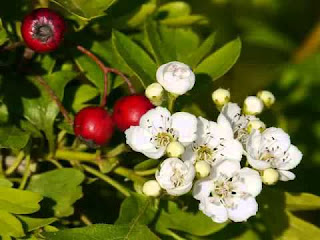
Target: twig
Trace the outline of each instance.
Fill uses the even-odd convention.
[[[86,225],[88,226],[93,224],[91,221],[86,215],[82,213],[80,216],[80,220]]]
[[[116,69],[107,67],[105,65],[101,60],[99,60],[97,56],[96,56],[88,50],[83,47],[79,45],[78,47],[77,45],[77,49],[88,56],[90,58],[97,64],[102,71],[104,75],[104,91],[103,95],[101,99],[100,106],[103,107],[105,106],[107,101],[108,83],[108,73],[114,73],[118,75],[123,78],[126,83],[127,83],[129,90],[131,94],[135,94],[136,92],[131,82],[123,73]]]
[[[25,169],[21,182],[19,186],[19,189],[23,190],[25,187],[27,183],[29,177],[31,173],[30,169],[31,161],[30,155],[29,153],[26,157],[26,165]]]
[[[24,43],[22,42],[15,42],[11,44],[5,46],[0,49],[0,52],[10,51],[15,49],[16,48],[24,45]]]
[[[301,62],[317,50],[320,46],[320,20],[314,27],[311,31],[307,36],[301,45],[295,52],[293,55],[292,59],[294,63],[298,63]]]
[[[65,109],[60,99],[59,99],[51,88],[44,79],[40,76],[36,76],[35,78],[39,84],[40,84],[45,88],[47,92],[50,96],[53,101],[55,102],[66,121],[70,126],[73,126],[73,121],[69,115],[68,111]]]

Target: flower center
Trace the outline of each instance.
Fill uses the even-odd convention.
[[[171,177],[170,179],[173,183],[175,187],[177,187],[181,185],[182,185],[182,184],[184,181],[184,174],[180,171],[176,169],[174,169],[174,173]]]
[[[166,147],[170,142],[174,141],[174,139],[173,135],[167,132],[160,132],[155,136],[155,140],[158,146],[161,147]]]
[[[212,149],[205,145],[202,145],[198,147],[197,146],[195,150],[197,154],[197,161],[209,161],[213,158],[214,152]]]

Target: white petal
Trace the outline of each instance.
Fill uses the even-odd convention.
[[[218,117],[217,122],[219,129],[219,134],[218,134],[220,138],[223,137],[221,138],[229,139],[233,139],[233,137],[234,137],[232,128],[231,124],[225,116],[224,114],[220,113]]]
[[[161,132],[170,127],[171,115],[169,111],[166,108],[162,107],[157,107],[155,108],[150,110],[141,117],[139,126],[147,130],[153,134],[154,136],[157,132]]]
[[[260,160],[255,159],[250,156],[247,156],[248,163],[254,168],[258,170],[264,170],[271,167],[271,164],[270,163],[266,161]]]
[[[191,145],[188,145],[190,146],[186,147],[185,151],[182,156],[182,160],[185,161],[191,161],[193,163],[197,162],[196,161],[197,154],[194,152]]]
[[[208,178],[204,178],[204,179],[199,180],[195,182],[192,193],[194,198],[198,200],[207,199],[210,194],[210,193],[213,189],[213,183],[212,179]]]
[[[202,117],[200,117],[198,118],[197,133],[197,138],[202,138],[206,137],[207,133],[211,133],[209,132],[210,128],[210,122],[206,119]]]
[[[238,161],[230,160],[225,160],[220,163],[216,165],[212,169],[211,177],[215,178],[221,175],[222,174],[228,176],[226,177],[231,177],[237,172],[240,170],[240,164]]]
[[[222,223],[228,220],[227,209],[220,203],[213,203],[208,199],[201,201],[199,205],[199,209],[206,215],[212,218],[213,221],[218,223]]]
[[[289,170],[294,168],[301,162],[302,156],[303,156],[301,152],[296,146],[292,145],[291,145],[285,155],[280,159],[279,158],[279,162],[276,163],[277,168],[283,170]]]
[[[175,188],[169,189],[167,189],[167,193],[174,196],[180,196],[187,193],[191,190],[192,186],[192,182],[189,183]]]
[[[288,134],[284,132],[281,128],[269,127],[271,128],[267,128],[262,134],[263,139],[262,140],[264,146],[275,147],[279,147],[281,151],[285,151],[289,148],[290,144],[290,138]]]
[[[254,198],[255,197],[261,192],[262,188],[262,181],[260,176],[258,172],[252,169],[245,167],[246,168],[242,168],[239,172],[239,176],[244,180],[244,184],[246,185],[246,192],[251,194]]]
[[[221,112],[225,115],[229,122],[230,121],[232,123],[238,120],[241,114],[241,108],[237,105],[239,104],[233,103],[228,103],[228,104],[224,106]]]
[[[293,180],[295,179],[295,174],[289,171],[281,170],[279,170],[280,178],[278,178],[282,181],[286,181]]]
[[[147,150],[142,152],[144,155],[152,159],[158,159],[162,157],[165,153],[166,149],[165,147],[159,147],[161,148],[157,148],[151,151],[147,151]]]
[[[196,136],[197,128],[197,118],[193,115],[189,113],[183,112],[178,112],[174,114],[173,114],[171,118],[172,120],[171,126],[174,130],[174,131],[178,133],[178,139],[182,144],[187,145],[191,143],[196,139],[197,135]]]
[[[156,151],[156,150],[155,146],[151,143],[150,139],[152,138],[152,135],[147,131],[139,126],[131,126],[130,128],[125,131],[126,138],[126,142],[134,151],[139,152],[149,151],[152,152]]]
[[[220,151],[217,152],[216,155],[217,160],[221,159],[222,160],[226,159],[231,160],[239,161],[240,162],[242,158],[243,150],[242,144],[237,140],[226,140],[221,143],[223,146]]]
[[[256,215],[256,214],[258,210],[258,205],[254,197],[247,197],[246,199],[240,198],[236,198],[235,197],[234,202],[237,206],[234,208],[229,208],[227,209],[228,213],[228,216],[232,221],[237,222],[241,222],[245,221],[250,217]]]
[[[246,150],[250,157],[254,159],[258,159],[259,157],[259,151],[261,147],[262,136],[260,132],[261,131],[256,130],[252,130],[254,131],[249,135],[246,145]]]

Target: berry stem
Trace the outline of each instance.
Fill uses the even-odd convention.
[[[27,154],[26,159],[26,165],[25,169],[21,182],[19,186],[19,189],[22,190],[24,189],[27,183],[28,179],[31,174],[30,167],[31,163],[31,159],[30,154]]]
[[[103,95],[101,99],[100,106],[103,107],[105,106],[107,101],[108,83],[108,73],[113,73],[122,77],[127,84],[130,92],[131,94],[135,94],[137,92],[136,91],[131,82],[122,72],[116,69],[108,67],[91,52],[83,47],[79,45],[78,44],[77,49],[80,51],[85,54],[95,62],[99,67],[102,71],[104,75],[104,91]]]
[[[47,92],[50,96],[53,101],[55,102],[66,121],[70,126],[73,126],[73,121],[69,115],[68,111],[65,109],[61,101],[56,95],[49,85],[48,84],[42,77],[39,76],[35,77],[35,78],[39,84],[40,84],[45,88]]]
[[[8,175],[12,174],[20,165],[23,160],[25,155],[23,151],[21,151],[16,157],[15,162],[6,170],[5,174]]]

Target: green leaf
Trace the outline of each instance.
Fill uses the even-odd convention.
[[[63,217],[68,216],[73,214],[74,210],[72,206],[76,201],[82,197],[82,187],[78,185],[80,185],[84,179],[84,174],[80,171],[75,169],[69,168],[63,168],[32,176],[28,186],[28,190],[39,193],[43,196],[51,199],[56,203],[53,208],[55,213],[55,216],[59,217]]]
[[[309,193],[287,193],[286,191],[285,196],[285,198],[286,208],[291,211],[310,210],[315,210],[320,209],[320,197]]]
[[[202,59],[208,55],[211,51],[215,42],[216,37],[216,33],[214,32],[201,44],[199,48],[189,54],[187,60],[184,62],[187,64],[193,69],[195,69],[197,65],[201,62]]]
[[[189,212],[181,209],[178,206],[175,202],[169,201],[168,204],[167,210],[161,209],[160,215],[155,224],[156,230],[163,234],[170,235],[169,232],[171,230],[176,230],[186,232],[198,236],[206,236],[216,232],[220,230],[226,226],[226,223],[222,224],[218,224],[212,221],[212,219],[206,216],[200,211]]]
[[[7,212],[0,209],[0,235],[16,237],[21,237],[25,235],[24,232],[21,222],[15,217],[11,214]]]
[[[158,18],[172,18],[177,17],[190,15],[191,11],[191,8],[189,4],[185,2],[181,1],[173,1],[175,2],[170,2],[163,5],[158,8],[157,12]]]
[[[40,208],[39,202],[42,200],[42,196],[40,194],[28,191],[20,190],[12,188],[2,187],[0,187],[0,210],[3,210],[11,213],[18,214],[28,214],[33,213],[39,210]]]
[[[160,21],[163,24],[172,27],[183,27],[192,25],[197,24],[207,24],[208,22],[207,18],[205,16],[199,15],[188,15],[186,16],[182,16],[171,18],[167,18]]]
[[[3,27],[1,19],[0,20],[0,46],[4,44],[8,39],[7,33],[5,29]]]
[[[132,195],[124,200],[121,205],[119,217],[116,222],[116,224],[125,224],[129,223],[133,225],[136,224],[149,224],[154,218],[157,212],[156,206],[153,205],[155,204],[154,199],[152,199],[140,194],[134,193],[132,193]]]
[[[7,179],[4,178],[0,176],[0,187],[8,187],[8,188],[12,187],[13,183],[12,185],[12,182]],[[1,160],[2,156],[1,158],[0,156],[0,162]]]
[[[297,239],[297,240],[302,239],[315,240],[319,239],[320,233],[320,228],[316,227],[316,226],[301,219],[289,212],[287,212],[289,219],[289,225],[285,230],[279,237],[274,239],[284,240],[288,240]]]
[[[90,226],[82,228],[77,228],[65,230],[60,231],[51,233],[46,233],[44,234],[47,240],[107,240],[105,239],[114,240],[122,239],[125,240],[159,240],[159,238],[150,231],[146,226],[142,225],[136,225],[133,229],[127,224],[116,225],[104,224],[95,224]]]
[[[83,0],[50,0],[53,2],[59,5],[71,13],[82,19],[87,21],[97,17],[105,15],[105,11],[117,0],[89,0],[91,1]]]
[[[215,80],[224,75],[236,62],[240,55],[241,47],[241,43],[240,38],[237,38],[229,42],[209,56],[202,61],[195,70],[196,73],[209,75],[212,79],[213,80]]]
[[[136,165],[135,164],[134,170],[140,171],[150,169],[159,165],[159,160],[153,159],[150,159],[146,160]]]
[[[5,126],[0,126],[0,148],[9,148],[20,149],[25,147],[29,140],[30,136],[30,134],[21,130],[14,126],[9,126],[3,125]]]
[[[147,53],[140,47],[124,34],[114,30],[112,36],[112,41],[113,47],[118,57],[122,63],[126,65],[126,67],[130,70],[130,74],[131,74],[138,78],[141,84],[144,88],[154,82],[157,66]]]
[[[18,215],[17,217],[25,226],[26,231],[29,232],[40,228],[50,224],[56,221],[58,219],[54,218],[33,218],[31,217]]]

